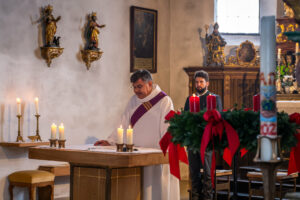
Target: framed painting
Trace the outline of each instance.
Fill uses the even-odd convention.
[[[241,43],[238,49],[237,50],[237,59],[240,65],[241,64],[254,64],[256,60],[256,50],[253,43],[247,40],[245,42]]]
[[[130,9],[130,72],[136,71],[140,69],[146,69],[152,73],[157,73],[157,11],[149,9],[132,6]]]

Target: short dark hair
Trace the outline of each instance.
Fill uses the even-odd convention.
[[[200,71],[196,71],[194,75],[194,79],[196,79],[198,77],[204,78],[207,83],[209,80],[209,76],[207,72],[203,70],[198,70]]]
[[[152,77],[150,72],[147,70],[141,69],[143,70],[139,70],[133,73],[130,78],[131,83],[134,83],[140,79],[141,79],[145,82],[152,81]]]

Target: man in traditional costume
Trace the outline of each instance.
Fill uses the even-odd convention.
[[[132,84],[135,95],[130,100],[122,116],[122,121],[121,123],[123,127],[128,127],[130,124],[133,128],[134,134],[133,142],[135,146],[154,148],[159,148],[159,142],[161,138],[167,130],[168,124],[166,124],[164,118],[173,108],[173,104],[171,98],[162,91],[159,86],[153,83],[150,72],[146,70],[139,70],[132,74],[130,79]],[[164,163],[163,165],[145,166],[143,174],[144,175],[143,182],[143,200],[180,200],[179,185],[179,180],[170,174],[169,165]],[[115,143],[117,140],[117,133],[115,132],[106,140],[101,140],[96,142],[95,145],[109,145]]]
[[[202,166],[200,155],[200,152],[193,152],[192,150],[188,150],[188,155],[191,184],[192,200],[208,199],[212,199],[212,192],[210,171],[211,165],[211,160],[212,152],[210,151],[205,153],[205,160],[203,168],[203,179],[201,176],[200,170]],[[208,91],[209,81],[209,74],[205,71],[201,70],[196,72],[195,73],[194,78],[195,82],[196,94],[200,99],[200,110],[206,109],[207,105],[206,99],[208,95],[216,95],[217,110],[221,112],[222,110],[222,104],[220,96],[219,96]],[[188,97],[185,104],[184,111],[190,111],[189,104],[189,97]]]

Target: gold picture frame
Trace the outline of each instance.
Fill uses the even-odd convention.
[[[245,42],[241,43],[238,49],[237,50],[236,55],[238,63],[238,64],[245,65],[250,65],[255,64],[256,58],[256,50],[253,43],[247,40]]]

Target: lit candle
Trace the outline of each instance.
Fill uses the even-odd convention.
[[[62,122],[59,127],[59,140],[64,140],[65,139],[64,134],[64,126]]]
[[[256,112],[260,110],[260,94],[257,94],[253,96],[253,111]]]
[[[51,128],[51,139],[56,139],[57,125],[54,123],[52,123]]]
[[[191,96],[190,95],[189,102],[190,112],[199,112],[200,110],[200,98],[194,94]]]
[[[129,126],[127,130],[127,144],[131,145],[132,143],[133,145],[133,130],[129,124]]]
[[[278,48],[278,51],[277,56],[278,62],[281,58],[281,48]]]
[[[206,99],[207,101],[207,110],[211,110],[216,109],[216,96],[209,94],[211,95],[208,95]]]
[[[17,115],[21,115],[21,99],[19,98],[16,99],[17,105]]]
[[[121,124],[120,128],[117,129],[118,136],[117,141],[118,144],[123,144],[123,129]]]
[[[260,52],[260,95],[261,101],[260,124],[260,134],[265,136],[272,137],[277,136],[277,124],[276,101],[276,88],[275,84],[276,64],[276,47],[275,24],[275,16],[266,16],[261,18],[261,24],[260,45],[261,43]],[[262,138],[261,143],[261,150],[260,148],[261,156],[261,160],[268,161],[272,159],[272,149],[271,140],[268,138]]]
[[[40,114],[39,113],[39,100],[37,96],[34,101],[35,101],[36,115]]]

